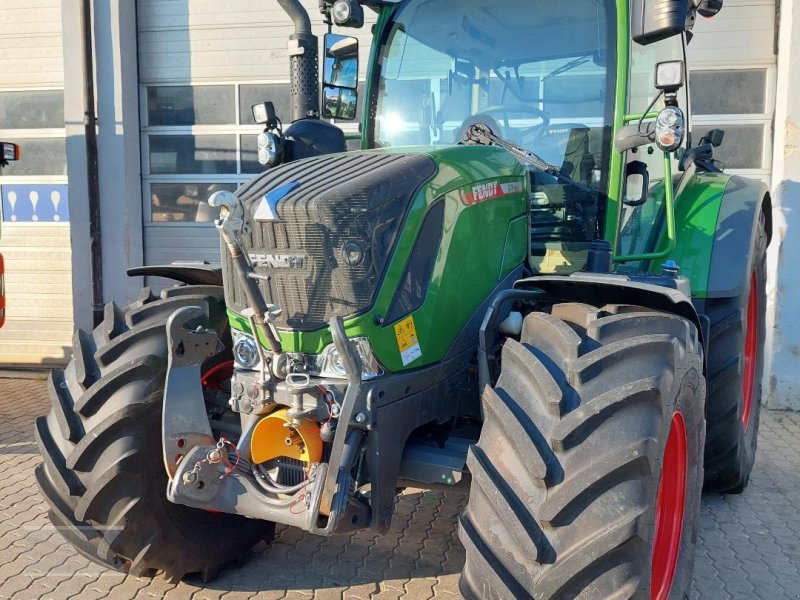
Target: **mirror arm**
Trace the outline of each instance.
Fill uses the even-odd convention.
[[[627,125],[618,130],[614,142],[616,150],[621,153],[653,143],[655,140],[655,123],[649,121],[648,123],[632,124]]]

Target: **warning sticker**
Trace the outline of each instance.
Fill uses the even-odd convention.
[[[413,318],[414,317],[410,316],[394,326],[396,337],[403,365],[406,366],[419,359],[422,355]]]
[[[473,186],[472,191],[463,194],[463,201],[468,205],[472,205],[509,195],[522,193],[524,188],[522,181],[517,181],[505,183],[501,183],[494,181]]]

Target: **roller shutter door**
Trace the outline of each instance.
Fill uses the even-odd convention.
[[[262,170],[256,159],[256,136],[262,128],[252,123],[249,106],[259,101],[273,100],[280,113],[288,104],[288,63],[286,47],[293,25],[274,0],[229,0],[222,5],[216,0],[138,0],[138,29],[141,100],[145,263],[219,261],[219,237],[209,222],[215,214],[204,205],[207,197],[217,189],[234,189]],[[322,23],[317,0],[303,0],[312,18],[315,32],[321,38],[327,30]],[[366,68],[370,37],[369,23],[360,32],[362,52],[361,69],[363,78]],[[356,133],[356,123],[348,123],[343,129]],[[366,10],[368,20],[374,23],[374,13]]]
[[[694,114],[694,135],[696,139],[709,129],[718,128],[726,130],[726,137],[722,147],[716,153],[725,164],[727,171],[769,181],[770,175],[776,81],[776,5],[774,0],[727,0],[721,13],[714,19],[699,19],[695,28],[696,35],[689,46],[689,60],[692,77],[692,106]]]

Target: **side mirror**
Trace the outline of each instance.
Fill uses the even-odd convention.
[[[0,142],[0,167],[7,166],[11,162],[15,162],[20,160],[20,149],[17,144],[6,142]]]
[[[323,76],[323,85],[352,89],[356,89],[358,84],[359,61],[358,56],[359,44],[357,38],[333,34],[326,34],[324,41],[325,50]]]
[[[686,29],[687,19],[689,15],[689,0],[633,0],[631,4],[632,18],[632,37],[635,42],[641,45],[647,45],[680,34]]]
[[[358,95],[357,91],[359,66],[358,55],[359,46],[357,38],[333,34],[326,34],[324,41],[325,51],[323,72],[322,117],[349,120],[355,119],[357,112]]]
[[[352,120],[356,118],[357,111],[358,95],[357,90],[331,86],[325,86],[323,89],[323,100],[322,113],[324,117],[348,120]]]
[[[635,207],[643,205],[647,200],[650,186],[649,173],[646,163],[639,161],[632,161],[627,164],[625,173],[626,177],[625,192],[623,202],[626,206]]]

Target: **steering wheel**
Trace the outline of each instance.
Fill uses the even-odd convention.
[[[502,123],[507,132],[511,129],[509,114],[517,114],[530,115],[541,119],[543,123],[524,129],[518,130],[522,136],[526,136],[536,130],[540,130],[546,128],[550,123],[550,113],[533,106],[520,104],[502,104],[490,106],[480,111],[479,115],[487,115],[495,118]]]

